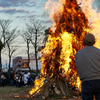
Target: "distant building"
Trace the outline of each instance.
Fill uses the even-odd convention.
[[[15,57],[12,62],[13,64],[13,70],[17,72],[17,71],[21,70],[22,71],[29,70],[28,65],[28,59],[29,58],[25,57],[17,56],[19,57]],[[34,62],[36,62],[34,57],[30,57],[30,62],[29,67],[30,65],[31,70],[36,70],[36,63]],[[38,59],[38,64],[40,70],[41,64],[41,63]]]

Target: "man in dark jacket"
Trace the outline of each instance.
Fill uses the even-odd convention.
[[[79,76],[83,83],[82,84],[82,100],[93,100],[93,96],[95,95],[96,100],[100,100],[100,49],[97,48],[92,45],[95,43],[95,39],[94,35],[89,33],[90,34],[86,34],[84,41],[86,45],[85,47],[77,52],[75,56],[77,71],[79,75]]]
[[[14,76],[13,71],[11,71],[10,76],[10,86],[13,86],[14,84]]]
[[[21,88],[22,84],[22,73],[23,72],[19,71],[19,80],[20,80],[19,85]]]

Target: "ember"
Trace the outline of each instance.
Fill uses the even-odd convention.
[[[51,27],[49,31],[52,34],[48,35],[48,40],[45,46],[41,52],[42,54],[41,59],[42,65],[40,79],[36,80],[35,81],[35,87],[30,91],[30,95],[40,91],[40,90],[44,91],[45,90],[41,88],[44,87],[49,91],[49,89],[55,82],[58,86],[59,85],[60,90],[59,88],[58,93],[61,92],[62,92],[63,95],[68,96],[69,94],[68,95],[69,90],[65,88],[65,85],[63,84],[67,84],[67,86],[70,82],[70,88],[74,87],[78,89],[78,91],[81,91],[81,82],[78,76],[76,69],[75,58],[74,56],[78,50],[82,49],[84,46],[83,40],[85,35],[86,34],[94,30],[92,29],[91,31],[91,28],[89,24],[88,15],[86,17],[85,14],[82,10],[81,5],[81,3],[78,4],[76,0],[59,0],[59,2],[55,2],[48,0],[48,2],[46,4],[46,8],[49,7],[52,7],[50,8],[49,8],[50,16],[50,17],[54,23],[52,27]],[[45,97],[45,93],[43,97],[44,99]],[[55,6],[56,4],[57,6],[57,7]],[[49,85],[44,85],[47,84]]]

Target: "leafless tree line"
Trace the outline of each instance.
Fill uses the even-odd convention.
[[[29,44],[31,44],[33,47],[35,56],[36,64],[36,74],[38,74],[38,58],[37,56],[39,52],[39,48],[43,46],[44,45],[46,44],[41,44],[41,43],[43,40],[45,36],[45,34],[43,34],[47,31],[45,31],[45,27],[42,22],[43,21],[35,19],[31,19],[30,18],[29,23],[25,23],[26,27],[24,30],[18,30],[16,26],[14,29],[10,29],[10,25],[12,22],[12,20],[8,20],[2,19],[0,21],[0,75],[2,71],[2,60],[1,55],[2,51],[6,50],[6,51],[8,55],[9,61],[8,65],[9,69],[9,73],[10,71],[11,61],[12,57],[19,48],[19,46],[14,44],[16,42],[16,38],[21,35],[22,36],[24,41],[27,45],[26,47],[27,49],[28,65],[29,69],[31,70],[29,65],[30,61],[30,48]]]

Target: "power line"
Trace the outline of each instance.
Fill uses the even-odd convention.
[[[12,47],[28,47],[26,46],[9,46]],[[35,47],[33,46],[28,46],[31,47]],[[38,44],[37,46],[39,46]]]

